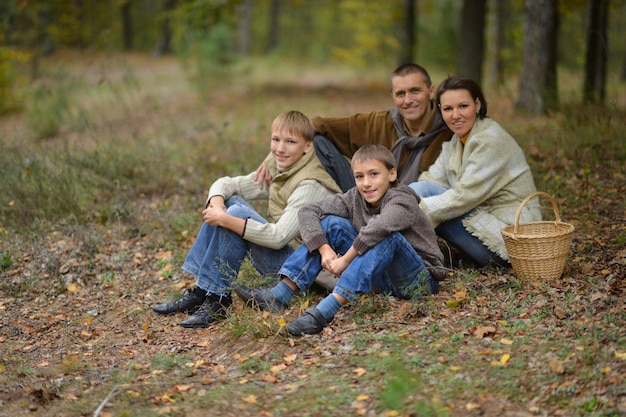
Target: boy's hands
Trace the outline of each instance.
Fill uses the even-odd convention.
[[[340,256],[327,244],[325,244],[319,248],[321,259],[322,268],[334,275],[338,277],[342,274],[354,258],[356,255],[356,251],[351,247],[344,256]]]
[[[221,226],[220,220],[223,216],[227,214],[225,205],[221,205],[210,203],[209,205],[202,213],[204,221],[210,225],[215,226]]]

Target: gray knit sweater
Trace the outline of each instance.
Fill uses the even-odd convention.
[[[328,243],[320,224],[321,219],[326,215],[334,215],[349,219],[358,234],[352,245],[360,256],[372,247],[380,242],[389,234],[397,231],[402,234],[422,258],[433,277],[438,280],[445,278],[445,272],[443,266],[443,255],[437,243],[436,235],[427,217],[419,207],[419,198],[412,189],[405,185],[399,183],[391,186],[384,196],[381,204],[376,208],[371,207],[363,198],[355,186],[346,192],[302,207],[298,214],[301,235],[303,240],[310,252],[317,250],[324,244]]]

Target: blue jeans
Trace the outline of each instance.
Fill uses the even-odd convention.
[[[333,291],[351,301],[357,301],[360,295],[370,293],[374,288],[397,297],[407,299],[435,293],[438,289],[438,283],[430,274],[421,257],[403,236],[398,232],[393,232],[364,254],[356,257],[342,273]],[[301,245],[285,262],[279,273],[291,279],[301,290],[305,290],[311,286],[321,269],[321,257],[318,251],[309,252],[306,245]],[[327,240],[332,248],[339,254],[345,254],[351,246],[357,234],[349,220],[338,216],[326,216],[321,223]]]
[[[182,267],[182,269],[197,277],[196,286],[208,292],[220,295],[226,295],[230,293],[242,263],[247,255],[255,268],[263,275],[276,275],[283,263],[293,251],[290,244],[279,250],[272,249],[246,241],[239,235],[227,229],[203,223]],[[267,222],[244,200],[238,196],[234,196],[226,200],[227,213],[233,216],[244,219],[249,218],[265,223]]]
[[[476,237],[466,230],[462,223],[463,219],[473,212],[471,211],[464,215],[441,223],[435,229],[436,234],[452,244],[467,255],[480,266],[484,266],[491,263],[500,266],[508,267],[509,263],[501,258],[496,254],[492,252]],[[429,181],[418,181],[409,185],[419,196],[423,198],[441,194],[448,189],[436,183]]]

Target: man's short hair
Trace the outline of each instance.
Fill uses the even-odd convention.
[[[421,73],[424,79],[426,86],[430,88],[432,84],[432,82],[429,74],[425,68],[417,64],[413,63],[406,63],[399,66],[392,74],[392,78],[398,76],[405,76],[409,74],[416,73]]]

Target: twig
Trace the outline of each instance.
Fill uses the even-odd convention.
[[[109,393],[104,400],[103,400],[95,411],[93,417],[98,417],[110,399],[118,393],[118,386],[115,386]]]

